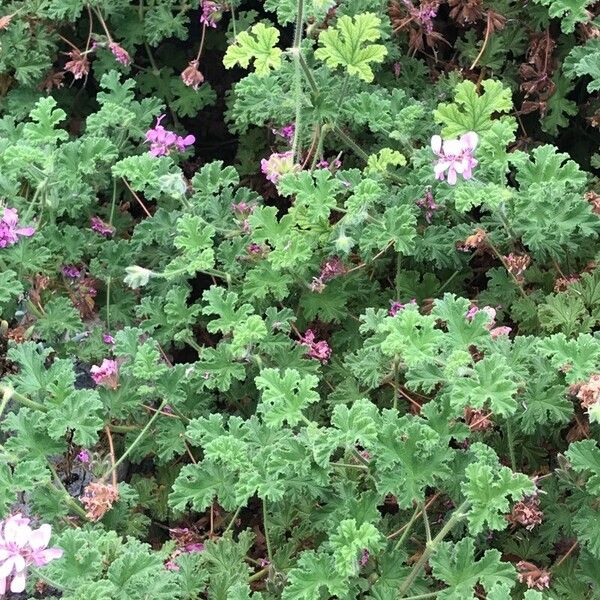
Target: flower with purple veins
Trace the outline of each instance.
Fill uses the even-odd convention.
[[[16,244],[20,236],[31,237],[35,232],[35,228],[31,227],[19,227],[18,211],[13,208],[4,208],[2,217],[0,219],[0,248],[4,248]]]
[[[66,277],[73,279],[79,278],[81,274],[81,271],[74,265],[64,265],[62,268],[62,274]]]
[[[44,524],[36,530],[29,527],[30,519],[22,517],[19,513],[0,521],[0,597],[3,597],[8,588],[12,593],[20,593],[25,590],[28,567],[33,566],[38,567],[43,566],[63,555],[63,550],[59,548],[47,548],[51,535],[51,525]]]
[[[308,349],[306,354],[310,357],[318,360],[324,363],[330,358],[332,350],[326,341],[316,341],[314,332],[310,329],[308,329],[303,336],[300,337],[299,344],[306,346]]]
[[[415,297],[408,303],[401,303],[398,301],[392,301],[391,306],[388,312],[388,315],[393,317],[406,308],[410,304],[417,304]]]
[[[286,174],[298,171],[301,167],[293,162],[293,152],[289,151],[287,152],[271,154],[269,158],[261,160],[261,170],[268,180],[275,184],[279,181],[280,177]]]
[[[195,141],[195,137],[191,134],[183,137],[171,131],[167,130],[161,125],[161,121],[165,118],[164,114],[157,118],[155,126],[147,131],[145,137],[147,142],[150,142],[150,155],[154,157],[165,156],[169,154],[171,150],[176,149],[181,152],[185,151],[188,146],[192,145]]]
[[[91,229],[99,233],[105,237],[110,237],[114,234],[115,228],[111,225],[105,222],[97,216],[91,216],[90,223]]]
[[[128,52],[119,44],[115,42],[109,42],[109,49],[119,63],[125,66],[129,66],[131,62],[131,58]]]
[[[457,181],[457,174],[460,174],[466,180],[471,179],[473,168],[477,166],[478,162],[473,156],[473,152],[478,145],[479,137],[475,132],[469,132],[456,139],[444,140],[438,135],[434,135],[431,139],[431,147],[434,153],[438,156],[438,160],[434,168],[436,179],[444,181],[446,172],[448,184],[455,185]]]
[[[90,372],[92,378],[97,385],[102,385],[110,389],[116,389],[118,386],[118,365],[117,361],[110,359],[104,359],[99,367],[98,365],[92,365]]]
[[[222,16],[223,6],[219,3],[212,0],[202,0],[201,4],[202,12],[200,18],[200,23],[209,27],[216,28]]]

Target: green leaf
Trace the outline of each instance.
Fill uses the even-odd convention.
[[[283,589],[282,600],[322,600],[326,589],[329,596],[342,598],[346,596],[348,585],[347,578],[337,572],[333,557],[323,552],[309,550],[301,553],[294,568],[288,572],[288,585]]]
[[[488,403],[491,411],[501,416],[508,416],[514,414],[517,408],[517,402],[515,398],[518,388],[514,380],[514,373],[503,356],[489,356],[475,363],[468,377],[458,377],[450,382],[450,400],[453,407],[461,410],[468,406],[475,408],[482,408]]]
[[[457,85],[455,91],[455,102],[451,104],[441,103],[434,112],[434,119],[443,126],[442,135],[449,138],[454,138],[469,131],[473,131],[481,135],[490,129],[493,123],[492,117],[497,113],[509,112],[513,107],[511,90],[500,82],[495,80],[486,80],[482,81],[483,94],[477,95],[477,87],[473,82],[466,80]],[[501,120],[507,120],[509,117],[500,117]]]
[[[253,58],[255,71],[258,76],[268,75],[271,70],[280,68],[282,51],[275,47],[279,39],[279,32],[276,28],[267,26],[263,23],[257,23],[248,31],[243,31],[239,33],[234,44],[230,45],[225,54],[223,62],[226,68],[232,68],[237,62],[244,68],[248,68],[250,62]]]
[[[30,113],[30,117],[33,122],[25,124],[23,128],[23,138],[31,142],[42,144],[54,144],[58,141],[67,139],[68,135],[66,131],[56,129],[57,125],[66,118],[66,112],[60,108],[56,108],[58,102],[51,96],[39,99],[35,107]]]
[[[388,148],[383,148],[378,153],[369,155],[367,162],[367,173],[385,173],[390,166],[404,166],[407,164],[406,157],[398,151]]]
[[[307,419],[302,412],[311,404],[319,401],[319,395],[314,389],[318,383],[318,377],[308,374],[300,374],[296,369],[287,369],[281,374],[279,370],[270,368],[261,370],[260,375],[254,379],[256,386],[262,393],[261,400],[256,410],[262,414],[264,421],[268,427],[275,428],[281,427],[286,421],[291,427]]]
[[[590,439],[572,443],[566,453],[566,455],[573,469],[578,472],[588,472],[592,474],[587,481],[586,488],[590,493],[596,496],[600,495],[600,450],[595,440]]]
[[[339,66],[345,67],[350,75],[355,75],[366,82],[370,82],[375,78],[369,63],[381,63],[387,54],[385,45],[368,43],[379,40],[381,36],[380,28],[381,20],[373,13],[358,14],[353,18],[347,15],[341,16],[334,27],[330,27],[322,32],[319,37],[320,48],[316,50],[315,55],[317,59],[325,61],[328,66],[332,68]]]
[[[372,254],[377,250],[382,250],[389,245],[393,245],[396,251],[404,255],[409,255],[413,253],[415,245],[416,229],[416,217],[414,211],[405,204],[387,209],[383,215],[383,221],[379,220],[366,226],[361,235],[360,246],[363,251]]]
[[[477,597],[474,589],[479,583],[488,593],[496,585],[503,584],[512,589],[515,582],[516,570],[511,563],[501,561],[501,553],[497,550],[487,550],[479,560],[475,560],[475,546],[473,538],[464,538],[455,544],[448,542],[441,542],[430,560],[433,576],[450,586],[441,591],[436,597],[442,600],[473,600]]]
[[[384,539],[382,535],[375,526],[368,522],[363,523],[358,527],[355,519],[347,519],[340,522],[336,531],[330,536],[330,545],[332,549],[336,572],[341,575],[346,576],[358,575],[359,566],[358,561],[363,551],[366,550],[372,553],[379,551],[384,545]]]
[[[597,39],[590,39],[586,45],[576,45],[567,56],[564,62],[564,71],[567,76],[572,79],[589,76],[591,79],[587,86],[589,92],[600,91],[600,41]]]
[[[0,316],[7,318],[11,315],[3,313],[13,300],[18,298],[24,291],[24,287],[18,279],[14,270],[6,269],[0,272]]]
[[[236,307],[238,296],[235,292],[228,292],[225,288],[213,285],[203,293],[203,300],[207,305],[202,309],[202,313],[206,315],[218,315],[218,318],[209,321],[207,328],[209,332],[213,333],[219,331],[225,333],[229,332],[241,321],[246,319],[254,310],[250,304],[244,304],[238,308]]]
[[[520,500],[524,495],[533,491],[534,487],[530,479],[525,474],[515,473],[508,467],[493,466],[478,462],[468,465],[465,471],[466,480],[461,485],[462,492],[471,505],[467,515],[470,533],[477,534],[486,530],[485,524],[489,530],[503,530],[509,525],[504,515],[510,512],[509,496],[514,501]]]
[[[551,18],[560,18],[562,32],[569,33],[574,31],[576,24],[589,21],[592,15],[587,9],[596,0],[535,0],[536,3],[548,7],[548,13]]]
[[[328,218],[331,210],[336,206],[336,194],[342,187],[341,181],[333,178],[330,172],[324,168],[311,173],[307,171],[302,171],[298,173],[291,173],[283,176],[278,184],[278,188],[281,194],[287,196],[296,195],[294,207],[303,206],[305,210],[304,217],[311,223]]]

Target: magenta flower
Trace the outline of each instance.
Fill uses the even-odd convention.
[[[294,122],[284,126],[279,129],[272,129],[273,133],[282,137],[287,141],[291,142],[294,136],[295,130],[295,126]]]
[[[99,233],[105,237],[111,237],[116,229],[113,226],[105,222],[100,218],[96,216],[91,216],[90,223],[91,229]]]
[[[300,170],[300,165],[294,164],[293,159],[293,152],[290,151],[282,153],[274,153],[267,159],[261,159],[261,170],[268,180],[275,184],[277,183],[281,176]]]
[[[416,201],[416,204],[425,211],[425,218],[427,223],[431,223],[431,221],[433,214],[439,207],[435,202],[433,195],[430,189],[425,192],[424,197]]]
[[[318,360],[324,363],[329,359],[332,351],[330,347],[326,341],[316,341],[314,332],[312,330],[308,329],[299,341],[300,344],[306,346],[308,349],[306,354],[310,357]]]
[[[86,449],[82,449],[77,455],[77,459],[82,463],[84,464],[88,464],[90,462],[91,458],[89,453]]]
[[[73,279],[79,278],[81,274],[81,271],[74,265],[64,265],[62,268],[62,272],[64,276]]]
[[[147,131],[146,136],[146,141],[151,143],[149,154],[155,157],[168,155],[171,150],[175,149],[181,152],[185,151],[186,147],[192,145],[195,141],[195,136],[191,135],[184,137],[180,136],[173,132],[165,129],[160,123],[164,119],[165,115],[161,115],[157,119],[155,127]]]
[[[115,360],[109,359],[104,359],[100,366],[95,365],[91,367],[90,373],[92,378],[97,385],[102,385],[114,390],[118,387],[118,364]]]
[[[51,535],[51,525],[45,524],[34,530],[29,526],[30,520],[17,514],[0,521],[0,596],[5,595],[10,580],[10,591],[14,593],[20,593],[24,591],[26,586],[27,570],[29,566],[40,567],[63,555],[63,550],[59,548],[47,548]]]
[[[3,208],[3,215],[0,219],[0,248],[4,248],[16,244],[20,236],[29,237],[35,233],[35,228],[31,227],[18,227],[18,213],[16,209],[12,208]]]
[[[109,45],[109,48],[112,53],[117,61],[121,64],[128,67],[131,62],[131,58],[128,52],[117,43],[112,41]]]
[[[209,0],[202,0],[201,4],[202,10],[200,18],[200,23],[215,29],[222,16],[223,7],[220,3]]]
[[[455,185],[457,181],[457,174],[461,174],[466,181],[472,177],[472,169],[479,164],[477,160],[473,158],[473,152],[478,144],[479,138],[475,132],[468,132],[457,139],[447,140],[443,141],[439,135],[434,135],[431,139],[431,147],[433,151],[439,158],[434,168],[436,179],[444,181],[447,170],[447,180],[450,185]]]
[[[415,297],[408,303],[401,303],[397,301],[392,301],[390,309],[388,311],[388,315],[393,317],[406,308],[410,304],[417,304]]]

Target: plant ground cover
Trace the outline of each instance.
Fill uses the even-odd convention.
[[[231,0],[2,0],[0,15],[0,598],[223,600],[429,599],[450,600],[591,600],[600,598],[600,188],[598,181],[600,128],[600,3],[589,0]]]

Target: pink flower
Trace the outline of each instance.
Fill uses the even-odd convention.
[[[214,28],[216,27],[222,16],[223,7],[220,3],[209,0],[201,0],[202,13],[200,19],[201,24]]]
[[[203,552],[205,548],[203,543],[189,543],[191,544],[187,544],[184,548],[185,553],[196,553]]]
[[[164,563],[164,565],[167,570],[174,571],[179,571],[180,567],[172,560],[168,560],[168,561]]]
[[[325,289],[325,284],[339,275],[346,273],[347,269],[341,260],[337,256],[333,256],[324,262],[321,267],[321,271],[319,277],[313,277],[313,280],[309,286],[312,291],[320,293]]]
[[[204,77],[198,67],[198,60],[191,60],[188,66],[181,74],[181,78],[185,85],[195,90],[204,82]]]
[[[118,387],[118,363],[114,360],[108,359],[104,359],[100,366],[95,365],[91,367],[91,377],[97,385],[102,385],[114,390]]]
[[[308,348],[307,355],[324,363],[329,359],[332,351],[330,347],[326,341],[315,341],[315,335],[313,331],[308,329],[298,342]]]
[[[3,248],[16,244],[20,236],[31,237],[35,232],[35,228],[31,227],[18,228],[18,213],[16,209],[12,208],[3,208],[3,215],[0,219],[0,248]]]
[[[103,342],[109,345],[114,345],[115,341],[114,337],[112,335],[108,334],[103,334]]]
[[[82,463],[87,465],[90,461],[90,456],[89,452],[85,449],[83,449],[77,454],[77,459]]]
[[[330,162],[326,160],[322,160],[317,163],[316,166],[317,168],[326,169],[333,169],[337,170],[337,169],[341,168],[341,162],[337,157]]]
[[[294,136],[295,130],[295,126],[294,122],[284,126],[279,129],[272,129],[273,133],[282,137],[287,141],[291,142]]]
[[[401,311],[405,309],[409,304],[416,304],[416,299],[414,298],[408,303],[401,303],[397,301],[392,301],[391,306],[388,312],[388,315],[393,317],[397,315]]]
[[[505,326],[499,326],[501,327],[497,327],[490,329],[490,334],[492,338],[496,338],[502,335],[509,335],[513,328]]]
[[[168,155],[172,149],[176,149],[181,152],[185,151],[186,147],[191,145],[195,142],[195,138],[192,134],[185,137],[180,136],[173,132],[165,129],[160,123],[164,119],[165,115],[161,115],[157,119],[155,127],[147,131],[146,136],[146,141],[151,143],[149,154],[155,157]]]
[[[73,279],[80,277],[81,273],[81,271],[74,265],[64,265],[62,268],[62,272],[64,276]]]
[[[508,335],[512,330],[512,328],[505,326],[495,326],[496,313],[496,309],[490,306],[485,306],[480,309],[476,305],[472,305],[464,316],[468,321],[472,321],[475,316],[478,312],[484,312],[488,315],[489,319],[485,327],[489,331],[492,338],[496,338],[502,335]]]
[[[123,48],[116,42],[112,42],[109,44],[109,48],[112,53],[117,61],[124,66],[128,66],[131,62],[131,58],[127,51]]]
[[[425,218],[427,223],[431,223],[431,221],[433,214],[439,207],[435,202],[433,195],[430,189],[425,192],[424,197],[416,201],[416,204],[425,211]]]
[[[293,161],[293,152],[290,151],[282,153],[274,153],[267,159],[261,159],[261,170],[268,180],[275,184],[276,184],[282,175],[300,170],[300,165],[294,164]]]
[[[51,525],[45,524],[34,530],[29,526],[30,520],[20,514],[16,514],[0,522],[0,597],[6,593],[9,580],[10,582],[10,592],[19,593],[24,591],[26,586],[27,568],[32,565],[38,567],[42,566],[63,555],[63,550],[59,548],[47,548],[51,535]]]
[[[364,566],[366,565],[369,559],[370,555],[369,551],[367,549],[363,549],[361,556],[359,560],[359,566],[363,567]]]
[[[457,181],[457,174],[461,174],[466,181],[472,177],[472,169],[479,164],[477,160],[473,158],[473,152],[477,145],[479,140],[478,135],[474,132],[468,132],[457,139],[447,140],[443,141],[439,135],[434,135],[431,139],[431,147],[433,151],[439,158],[434,168],[436,179],[441,180],[445,180],[445,172],[448,171],[447,180],[450,185],[455,185]]]
[[[99,233],[105,237],[111,237],[116,229],[113,226],[105,222],[97,216],[92,216],[90,220],[91,229]]]

